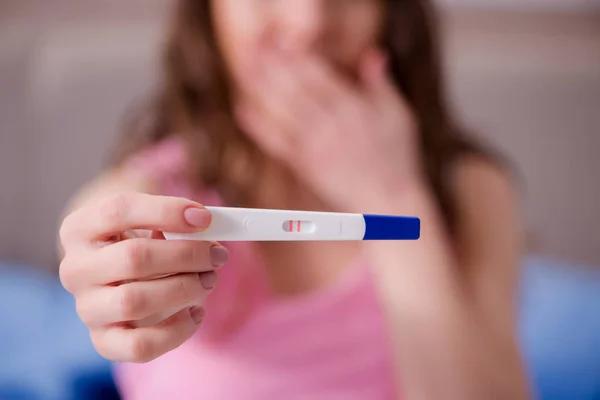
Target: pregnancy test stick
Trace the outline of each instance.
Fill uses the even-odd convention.
[[[206,230],[196,233],[164,233],[166,240],[234,241],[349,241],[372,240],[417,240],[420,236],[420,219],[416,217],[341,213],[277,210],[219,207],[206,207],[212,214],[212,223]]]

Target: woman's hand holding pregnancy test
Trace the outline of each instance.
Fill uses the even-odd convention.
[[[78,315],[89,328],[92,340],[101,355],[115,361],[143,362],[151,360],[179,346],[193,334],[203,319],[205,298],[216,284],[217,276],[214,271],[228,260],[228,251],[216,242],[222,240],[387,240],[413,240],[419,238],[419,219],[411,217],[368,216],[353,214],[206,207],[186,199],[135,193],[110,196],[77,209],[65,219],[61,228],[61,242],[65,255],[60,268],[62,285],[75,296]]]
[[[203,319],[205,298],[216,284],[217,276],[214,271],[228,260],[228,251],[217,243],[210,241],[165,241],[162,231],[193,233],[206,229],[211,224],[211,213],[199,204],[186,199],[135,193],[118,195],[113,195],[78,209],[68,216],[61,227],[61,242],[65,255],[60,268],[60,277],[65,288],[74,295],[79,316],[89,328],[92,340],[101,355],[115,361],[143,362],[151,360],[179,346],[194,333]]]

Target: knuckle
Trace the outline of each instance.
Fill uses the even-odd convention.
[[[109,349],[102,333],[102,332],[95,330],[90,330],[90,339],[92,344],[98,353],[103,357],[107,359],[111,359],[112,355]]]
[[[61,284],[67,291],[72,292],[68,289],[70,289],[72,279],[71,275],[70,260],[66,254],[60,263],[59,268],[59,277]]]
[[[196,300],[201,294],[203,290],[198,274],[189,274],[184,276],[178,277],[175,287],[177,297],[181,303],[185,303],[189,301]]]
[[[59,266],[59,277],[61,284],[69,293],[73,293],[75,290],[76,284],[78,280],[77,264],[68,253],[62,260]]]
[[[174,217],[180,219],[179,209],[176,210],[174,206],[174,199],[164,198],[156,206],[155,212],[159,219],[163,221],[173,221]]]
[[[204,264],[209,265],[209,249],[206,243],[190,241],[181,242],[182,246],[180,253],[179,251],[180,258],[178,261],[182,264],[186,266],[195,267],[197,269],[204,266]]]
[[[180,257],[179,261],[185,265],[195,265],[200,262],[201,252],[201,247],[196,244],[198,243],[190,242],[182,242],[182,247],[180,253],[179,251]]]
[[[146,241],[139,239],[132,239],[124,242],[125,254],[124,266],[127,277],[133,279],[137,277],[143,270],[150,260],[150,249]]]
[[[147,337],[143,335],[139,334],[133,334],[131,337],[128,350],[129,354],[129,359],[134,362],[143,363],[151,361],[157,356],[155,351],[155,347],[151,340]]]
[[[137,319],[144,307],[144,297],[130,284],[125,284],[117,287],[119,310],[119,316],[121,321],[131,321]]]
[[[111,195],[102,200],[99,206],[100,212],[103,218],[109,222],[117,222],[122,221],[127,213],[129,201],[129,196],[123,193]]]
[[[60,226],[59,231],[59,238],[60,244],[64,247],[70,235],[72,228],[73,213],[71,213],[64,218]]]
[[[76,311],[81,321],[86,325],[90,325],[92,312],[90,309],[90,303],[84,298],[80,297],[76,298]]]

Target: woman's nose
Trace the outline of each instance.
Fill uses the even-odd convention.
[[[304,52],[318,50],[322,47],[327,35],[328,26],[327,21],[327,10],[325,6],[326,1],[320,0],[287,0],[278,17],[278,32],[282,42],[282,45],[292,50]]]

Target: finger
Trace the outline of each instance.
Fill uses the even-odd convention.
[[[263,152],[277,160],[285,162],[288,161],[293,153],[295,143],[294,136],[290,134],[283,133],[280,127],[271,119],[261,116],[257,108],[248,103],[244,103],[237,106],[235,111],[237,120],[244,131],[256,144]]]
[[[188,199],[173,197],[152,195],[140,193],[125,193],[110,196],[79,209],[66,218],[61,228],[61,238],[64,244],[79,242],[92,242],[98,240],[104,240],[124,231],[136,229],[145,229],[186,233],[206,229],[211,223],[211,214],[201,205]]]
[[[270,118],[279,126],[282,131],[289,132],[298,127],[298,117],[289,106],[289,102],[293,98],[295,90],[294,83],[285,69],[275,57],[270,57],[269,69],[268,73],[257,79],[251,84],[248,93],[247,100],[253,103],[257,111]]]
[[[326,61],[314,56],[299,58],[294,65],[294,73],[300,82],[312,96],[318,107],[328,113],[336,110],[350,99],[354,98],[357,94],[351,83],[344,79],[342,75],[329,65]]]
[[[140,328],[155,325],[165,320],[185,308],[203,306],[207,295],[213,290],[216,285],[218,278],[217,272],[208,271],[210,272],[203,272],[198,275],[204,291],[200,302],[195,301],[185,304],[181,304],[174,306],[145,318],[129,322],[132,327]]]
[[[268,77],[269,82],[266,86],[264,93],[269,97],[265,100],[270,102],[273,109],[279,112],[286,113],[293,126],[295,132],[301,132],[306,131],[305,127],[308,122],[320,119],[323,113],[323,109],[319,103],[315,95],[310,89],[299,77],[297,69],[294,65],[294,60],[279,56],[268,57],[269,72]]]
[[[239,109],[238,119],[250,137],[270,156],[289,165],[294,163],[299,149],[304,147],[303,142],[311,140],[320,132],[321,128],[328,117],[326,112],[309,88],[294,74],[294,70],[288,61],[278,57],[267,57],[269,68],[269,76],[251,98],[252,103],[242,104]]]
[[[77,292],[79,288],[90,286],[101,286],[135,280],[147,280],[180,273],[199,273],[213,270],[225,264],[229,256],[227,249],[222,246],[208,242],[196,241],[169,241],[139,238],[127,240],[109,245],[94,251],[93,255],[77,254],[66,256],[61,265],[61,279],[65,288],[73,293]]]
[[[190,338],[196,330],[204,317],[203,308],[197,308],[185,309],[158,324],[142,328],[125,328],[118,326],[114,326],[101,330],[91,330],[91,339],[98,352],[104,357],[110,360],[120,362],[137,362],[141,363],[148,362],[178,347]]]
[[[239,105],[238,118],[241,125],[249,134],[256,133],[255,140],[259,140],[263,147],[271,152],[277,151],[276,158],[285,158],[287,151],[293,147],[293,143],[302,131],[308,113],[303,96],[298,90],[298,86],[292,78],[279,63],[274,60],[269,64],[269,72],[268,77],[256,81],[254,88]]]
[[[137,281],[114,287],[105,287],[93,289],[78,297],[76,304],[78,313],[82,321],[89,327],[99,327],[121,322],[127,322],[143,320],[155,315],[169,312],[173,314],[185,308],[202,304],[206,296],[216,285],[217,276],[215,272],[199,274],[192,273],[175,275],[151,281]]]

